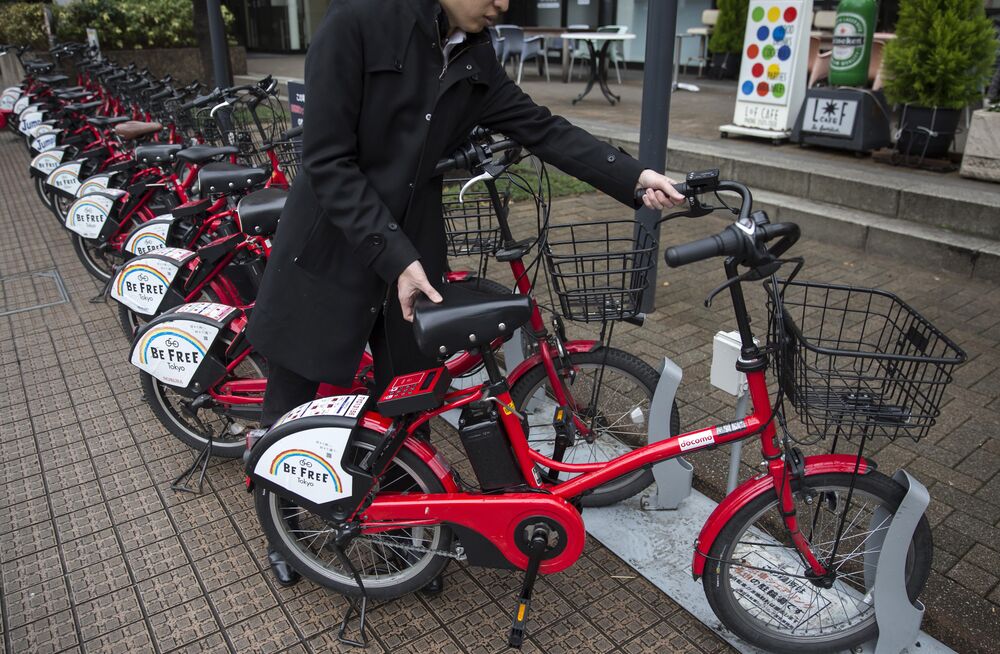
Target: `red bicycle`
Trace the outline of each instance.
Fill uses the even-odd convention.
[[[523,257],[542,241],[547,230],[547,218],[540,220],[540,238],[517,242],[510,231],[507,206],[494,182],[518,157],[519,146],[507,140],[487,146],[472,144],[439,164],[439,172],[457,167],[492,173],[485,181],[489,193],[466,204],[491,207],[496,221],[490,228],[465,222],[467,229],[452,228],[452,254],[488,253],[509,264],[520,294],[530,300],[531,316],[523,331],[530,347],[524,360],[508,369],[513,405],[524,411],[530,424],[530,446],[541,454],[569,463],[605,462],[646,443],[650,405],[660,375],[641,359],[598,340],[567,340],[560,319],[554,320],[555,330],[549,331],[538,304],[533,300],[533,284]],[[133,362],[140,366],[142,388],[154,414],[181,442],[201,451],[211,442],[214,455],[236,457],[243,455],[245,433],[256,426],[266,385],[267,364],[242,336],[245,320],[237,313],[218,327],[218,341],[211,352],[218,364],[206,377],[180,379],[168,369],[138,359],[135,353],[151,332],[161,333],[180,321],[189,321],[185,307],[179,307],[142,327],[133,342]],[[641,468],[617,478],[586,495],[582,503],[593,506],[610,504],[639,493],[652,483],[652,472]],[[451,378],[469,376],[483,369],[484,360],[477,351],[456,352],[446,363]],[[465,273],[450,273],[447,286],[509,295],[511,291],[497,283]],[[371,384],[372,358],[364,354],[352,388],[320,387],[319,397],[366,390]],[[254,214],[254,224],[275,225],[281,206],[260,206],[262,212]],[[671,434],[680,430],[677,406],[673,406]],[[505,339],[499,336],[491,340],[491,348],[498,349]],[[628,317],[618,311],[605,317],[609,320]],[[497,153],[510,153],[501,162],[492,160]],[[185,290],[187,302],[200,297]],[[476,213],[475,223],[485,218],[485,213]],[[245,219],[243,203],[238,212]],[[549,471],[554,479],[560,473]]]
[[[479,565],[526,571],[507,642],[518,647],[523,640],[536,573],[555,573],[575,563],[585,546],[580,500],[609,482],[674,457],[752,437],[759,438],[765,468],[726,497],[708,518],[696,543],[692,568],[719,619],[742,638],[771,652],[843,651],[873,637],[876,628],[870,578],[884,532],[905,492],[862,454],[867,441],[877,436],[920,438],[934,424],[943,390],[964,353],[917,313],[892,295],[870,290],[777,280],[774,276],[800,232],[795,223],[769,224],[763,212],[751,213],[752,195],[741,183],[719,182],[716,175],[693,175],[681,189],[690,198],[718,191],[733,191],[742,198],[738,221],[717,235],[666,250],[671,267],[724,255],[727,282],[715,292],[729,291],[743,346],[737,368],[747,375],[753,412],[741,421],[697,429],[634,450],[606,462],[569,464],[534,451],[492,350],[476,344],[489,342],[530,321],[533,307],[527,297],[470,298],[446,294],[444,304],[418,303],[414,328],[420,348],[430,354],[478,348],[490,380],[474,388],[448,393],[445,368],[396,378],[379,401],[379,413],[363,411],[368,398],[361,394],[315,401],[292,410],[248,450],[246,471],[260,522],[270,542],[302,575],[360,601],[362,643],[365,599],[391,599],[423,587],[453,558]],[[435,448],[415,435],[417,427],[454,408],[462,411],[459,434],[477,479],[461,479]],[[906,591],[916,599],[929,574],[932,551],[930,528],[922,518],[910,543],[905,569]],[[770,305],[769,346],[758,347],[751,329],[742,284],[766,279]],[[784,398],[795,406],[808,432],[835,437],[831,454],[804,457],[785,430]],[[781,388],[773,402],[764,376],[772,360]],[[548,482],[543,468],[576,475],[566,481]],[[859,444],[856,454],[836,453],[838,440]],[[687,215],[708,211],[693,199]],[[572,302],[573,292],[564,285],[561,291]],[[340,632],[345,640],[350,610]]]

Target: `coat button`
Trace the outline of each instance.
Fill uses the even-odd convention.
[[[401,71],[403,68],[403,66],[400,60],[396,59],[394,62],[394,67],[397,71]]]
[[[430,121],[432,117],[432,115],[431,113],[427,113],[425,116],[425,120],[428,121]]]
[[[398,230],[398,224],[394,222],[390,222],[387,226],[390,231],[394,231]]]
[[[373,246],[378,246],[384,244],[384,239],[380,234],[375,234],[370,237],[370,241]]]
[[[607,157],[607,161],[610,163],[612,163],[616,160],[616,156],[613,154],[609,154]]]
[[[472,70],[472,68],[473,68],[471,64],[469,64],[466,66],[466,70]]]
[[[374,314],[375,312],[376,314],[377,309],[375,306],[371,306],[373,307],[370,307],[370,313]]]
[[[299,261],[299,257],[294,257],[293,260],[294,263],[298,263]]]

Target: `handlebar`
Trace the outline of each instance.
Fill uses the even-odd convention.
[[[800,236],[800,228],[794,223],[770,224],[765,213],[761,211],[752,213],[752,196],[750,190],[743,184],[733,181],[718,181],[718,170],[689,173],[686,182],[675,186],[679,192],[691,199],[692,208],[698,208],[689,215],[703,215],[713,210],[702,207],[697,200],[698,194],[726,191],[737,193],[741,199],[737,220],[719,233],[687,243],[669,247],[665,250],[665,261],[671,267],[677,267],[719,256],[732,257],[739,263],[754,267],[760,267],[774,262],[797,242]],[[769,248],[765,244],[775,239],[781,239]]]
[[[472,170],[491,160],[493,153],[515,150],[520,150],[521,145],[512,140],[506,139],[493,143],[482,144],[471,141],[458,150],[449,157],[440,160],[436,165],[434,171],[435,176],[439,175],[454,169],[465,169]]]

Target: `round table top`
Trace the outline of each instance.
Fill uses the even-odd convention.
[[[565,32],[560,34],[560,38],[571,39],[582,39],[594,41],[603,40],[628,40],[635,39],[636,35],[632,33],[600,32]]]

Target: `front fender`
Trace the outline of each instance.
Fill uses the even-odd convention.
[[[542,358],[539,352],[524,360],[513,369],[508,376],[508,381],[512,387],[520,377],[524,375],[527,371],[542,363]],[[600,346],[600,342],[593,340],[575,340],[564,343],[564,347],[567,352],[571,354],[576,353],[590,352]]]
[[[766,492],[772,492],[774,488],[770,474],[764,473],[746,481],[723,499],[706,521],[695,543],[692,567],[693,576],[696,581],[702,576],[708,559],[707,554],[711,549],[717,536],[728,522],[744,506]],[[836,454],[805,457],[805,477],[831,473],[854,473],[857,462],[857,456]],[[863,458],[858,470],[860,474],[867,474],[875,469],[875,463]]]

